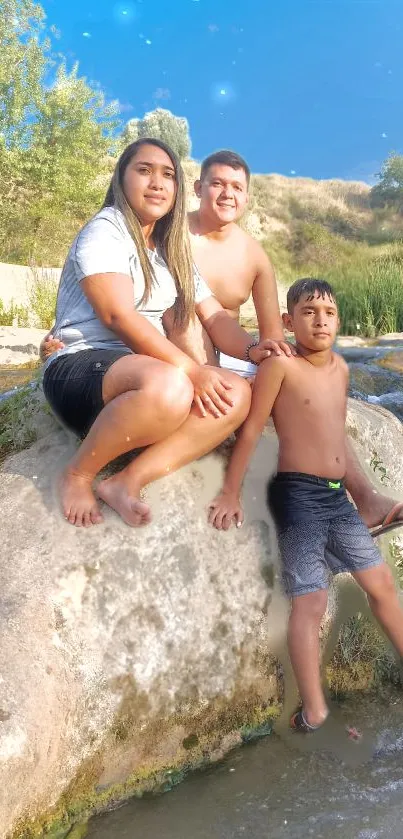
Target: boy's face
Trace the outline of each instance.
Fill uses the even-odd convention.
[[[326,350],[331,348],[335,340],[339,326],[338,310],[335,301],[327,295],[323,298],[317,291],[312,299],[302,296],[294,308],[292,315],[284,315],[284,323],[287,329],[294,332],[297,343],[315,352]]]
[[[242,216],[248,201],[248,186],[246,174],[242,168],[234,169],[230,166],[222,164],[213,164],[207,171],[203,179],[195,182],[195,191],[200,200],[200,211],[205,213],[209,218],[213,218],[220,224],[225,224],[237,221]]]

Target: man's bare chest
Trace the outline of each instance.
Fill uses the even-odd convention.
[[[237,309],[249,298],[255,277],[255,270],[243,248],[234,250],[227,246],[221,250],[221,245],[211,245],[207,242],[192,243],[193,255],[198,268],[204,279],[211,289],[213,293],[224,307],[230,309]]]

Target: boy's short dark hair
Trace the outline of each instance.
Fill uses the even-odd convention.
[[[241,168],[245,173],[248,186],[250,181],[250,170],[248,165],[244,159],[238,154],[230,150],[220,150],[212,154],[202,161],[200,179],[203,180],[207,173],[210,167],[216,164],[226,165],[236,170]]]
[[[324,299],[326,295],[334,302],[336,302],[335,294],[330,284],[325,280],[317,278],[303,278],[294,282],[288,290],[287,295],[287,309],[289,314],[292,315],[295,305],[298,303],[302,296],[306,296],[307,300],[311,300],[315,298],[316,293]]]

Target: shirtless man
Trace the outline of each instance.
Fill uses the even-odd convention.
[[[319,631],[327,606],[327,591],[330,573],[350,572],[367,595],[370,608],[402,660],[403,656],[403,614],[390,568],[383,560],[360,516],[348,499],[343,483],[346,470],[345,424],[349,374],[345,361],[331,349],[338,329],[338,312],[334,292],[325,280],[302,279],[292,285],[287,294],[288,313],[284,318],[287,328],[295,332],[297,357],[273,356],[260,363],[255,381],[250,412],[239,433],[228,466],[222,490],[210,507],[209,521],[219,529],[226,529],[234,517],[239,527],[242,522],[240,491],[249,461],[271,412],[279,441],[278,472],[268,486],[268,502],[276,524],[282,561],[284,588],[291,601],[288,635],[289,652],[303,706],[291,719],[291,727],[305,733],[314,731],[325,722],[328,711],[321,684]]]
[[[245,161],[235,152],[223,150],[211,155],[202,162],[200,177],[194,184],[195,193],[200,200],[200,208],[190,213],[188,217],[192,251],[197,267],[216,297],[233,318],[239,319],[240,308],[252,295],[255,307],[260,337],[272,336],[281,342],[284,338],[279,306],[275,275],[269,259],[261,246],[236,224],[245,211],[249,198],[250,171]],[[177,333],[168,325],[170,338],[200,363],[218,364],[218,357],[210,340],[198,321],[194,321],[184,336]],[[256,367],[249,362],[243,362],[221,354],[219,364],[243,375],[255,375]]]
[[[269,259],[262,247],[237,225],[248,204],[250,171],[246,162],[235,152],[223,150],[211,155],[202,162],[200,177],[193,186],[200,201],[199,209],[189,213],[189,227],[194,260],[203,277],[219,301],[234,318],[239,318],[240,307],[252,294],[261,339],[268,337],[284,341],[283,330],[280,314],[275,276]],[[366,524],[377,534],[403,524],[403,504],[377,492],[363,471],[348,441],[345,485],[352,496]],[[178,333],[171,322],[164,320],[164,325],[171,340],[199,363],[220,364],[244,376],[254,376],[256,367],[249,362],[218,355],[197,318],[185,333]],[[60,347],[60,343],[47,336],[41,347],[41,354],[46,357]]]

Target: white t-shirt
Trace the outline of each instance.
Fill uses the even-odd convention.
[[[172,307],[177,296],[175,282],[163,258],[155,251],[147,251],[155,276],[150,296],[146,304],[140,304],[145,288],[144,278],[135,244],[127,228],[123,214],[117,208],[107,207],[98,212],[82,229],[72,244],[61,274],[57,300],[54,336],[64,343],[65,347],[50,357],[44,365],[44,369],[57,358],[65,354],[87,349],[127,349],[123,342],[100,321],[81,288],[81,279],[91,275],[105,273],[116,273],[131,276],[133,283],[133,300],[136,310],[150,321],[163,334],[162,317],[165,311]],[[213,294],[194,265],[195,302],[199,303]]]

